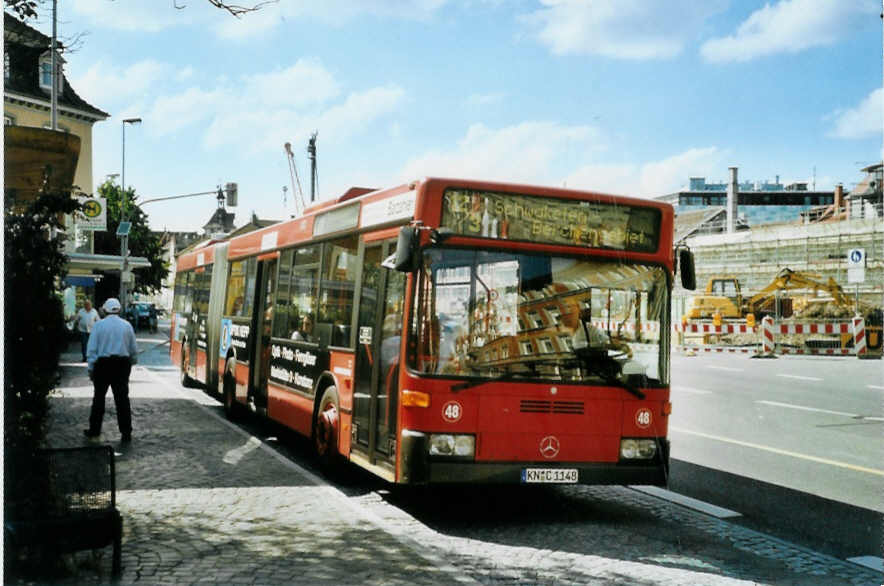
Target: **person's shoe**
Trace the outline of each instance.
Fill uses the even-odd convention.
[[[90,429],[84,429],[83,432],[84,436],[90,439],[98,438],[100,436],[100,432],[97,432]]]
[[[123,434],[121,437],[121,443],[127,444],[132,442],[132,438],[131,434]]]

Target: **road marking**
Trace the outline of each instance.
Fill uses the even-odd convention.
[[[730,518],[743,516],[738,512],[724,508],[696,499],[654,486],[629,486],[630,489],[634,490],[681,505],[694,510],[719,518]]]
[[[884,470],[859,466],[838,461],[780,449],[753,443],[715,435],[698,432],[676,427],[670,425],[669,429],[672,431],[742,446],[814,462],[884,477]]]
[[[707,365],[706,368],[720,370],[736,372],[741,372],[745,369],[740,368],[730,367]]]
[[[777,374],[778,377],[788,378],[800,380],[815,381],[822,381],[823,379],[821,378],[796,375],[782,374]]]
[[[755,402],[762,404],[800,410],[823,413],[842,416],[857,419],[876,421],[884,421],[884,417],[871,417],[850,413],[816,408],[778,402],[761,400]]]
[[[692,388],[682,386],[678,386],[673,386],[672,389],[673,391],[677,391],[698,394],[711,394],[713,391]]]
[[[884,390],[884,386],[868,385],[867,384],[867,388],[878,390]]]
[[[862,556],[858,557],[848,558],[847,561],[870,568],[879,572],[884,572],[884,559],[874,556]]]

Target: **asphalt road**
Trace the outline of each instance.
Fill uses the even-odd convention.
[[[733,521],[842,558],[869,555],[880,557],[884,533],[884,363],[879,360],[818,357],[783,357],[769,360],[730,355],[673,356],[671,437],[672,443],[671,490],[742,513]]]
[[[847,359],[785,357],[774,360],[755,360],[739,355],[673,357],[673,413],[669,432],[673,445],[670,490],[741,513],[729,521],[841,559],[862,556],[881,556],[884,520],[881,488],[884,484],[884,462],[881,432],[884,425],[884,384],[881,375],[884,362]],[[249,420],[239,424],[312,470],[309,443],[276,427]],[[168,360],[168,344],[144,353],[142,364],[172,379],[178,374]],[[354,471],[347,492],[387,494],[389,486],[370,475]],[[395,503],[419,517],[428,516],[406,498]]]
[[[672,458],[778,485],[856,506],[883,512],[884,460],[884,361],[849,358],[807,357],[781,357],[777,359],[753,359],[743,354],[673,358],[672,393],[673,411],[670,421]]]

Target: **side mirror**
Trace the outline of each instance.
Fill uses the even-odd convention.
[[[418,267],[419,258],[418,254],[419,234],[416,228],[409,226],[405,226],[401,228],[398,238],[396,252],[384,261],[381,265],[387,268],[406,273],[414,272]]]
[[[694,258],[692,251],[686,248],[680,248],[678,251],[678,267],[681,273],[681,283],[683,288],[687,290],[696,290],[696,282]]]
[[[430,235],[430,241],[434,244],[439,244],[443,242],[455,234],[450,228],[441,227],[443,228],[435,229],[431,230]]]

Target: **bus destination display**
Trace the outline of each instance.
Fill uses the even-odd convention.
[[[576,245],[639,252],[657,252],[662,214],[656,209],[604,203],[542,197],[520,194],[462,189],[449,189],[444,193],[441,225],[463,235],[568,245]]]

